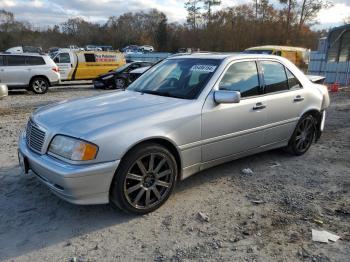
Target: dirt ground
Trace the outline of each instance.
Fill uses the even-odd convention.
[[[303,156],[294,158],[281,150],[276,150],[248,157],[209,169],[179,183],[173,195],[165,205],[151,214],[137,217],[125,214],[106,205],[78,206],[64,202],[54,195],[33,176],[20,174],[17,161],[17,138],[31,113],[37,107],[69,98],[96,95],[107,91],[95,91],[87,86],[53,89],[43,97],[20,92],[13,93],[0,103],[0,260],[11,261],[218,261],[349,261],[350,255],[350,89],[332,95],[332,103],[328,113],[325,131],[320,141]],[[342,238],[334,243],[323,244],[311,241],[311,229],[323,229],[338,235]],[[254,175],[243,175],[241,170],[250,167]],[[198,216],[199,211],[206,214],[210,221],[204,221]]]

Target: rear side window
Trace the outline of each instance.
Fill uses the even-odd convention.
[[[256,63],[253,60],[248,62],[241,62],[235,63],[229,67],[219,84],[219,90],[239,91],[241,93],[241,97],[246,97],[259,95],[260,88],[258,75]]]
[[[25,64],[25,57],[23,56],[17,56],[13,55],[15,56],[7,56],[7,65],[10,66],[24,66]]]
[[[300,82],[299,81],[287,67],[286,69],[286,73],[287,75],[289,88],[290,90],[294,90],[302,88],[302,86]]]
[[[284,66],[281,64],[277,62],[271,61],[261,61],[260,64],[262,68],[264,76],[265,86],[265,93],[269,93],[278,92],[289,89],[288,83]]]
[[[28,65],[45,65],[45,62],[43,58],[41,57],[33,57],[29,56],[25,58],[27,66]]]
[[[84,54],[85,58],[85,61],[88,62],[96,62],[95,55],[93,54]]]
[[[0,66],[3,66],[4,65],[4,61],[2,60],[4,60],[3,56],[0,56]]]

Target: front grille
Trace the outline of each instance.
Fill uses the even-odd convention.
[[[45,139],[45,132],[41,130],[30,120],[29,120],[27,125],[26,132],[27,143],[30,148],[38,152],[41,152]]]

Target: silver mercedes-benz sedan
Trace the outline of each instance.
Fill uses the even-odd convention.
[[[128,212],[142,214],[155,210],[168,199],[178,181],[207,168],[248,155],[284,146],[293,155],[303,155],[320,136],[325,123],[325,109],[330,105],[327,87],[313,83],[292,63],[281,57],[262,55],[195,54],[169,58],[151,68],[125,90],[92,97],[62,102],[41,108],[34,112],[19,140],[19,161],[25,173],[33,173],[56,194],[67,201],[78,204],[94,204],[111,203]]]

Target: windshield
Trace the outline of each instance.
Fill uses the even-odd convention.
[[[123,71],[131,65],[131,63],[128,63],[114,70],[115,72],[119,73]]]
[[[253,54],[272,54],[273,52],[273,50],[246,50],[242,53]]]
[[[187,99],[195,99],[201,92],[221,62],[221,60],[215,59],[180,58],[178,59],[173,59],[165,60],[158,65],[150,68],[147,72],[129,86],[128,90],[144,93]]]
[[[53,59],[54,59],[54,58],[58,53],[58,51],[54,51],[54,52],[49,53],[50,58]]]

